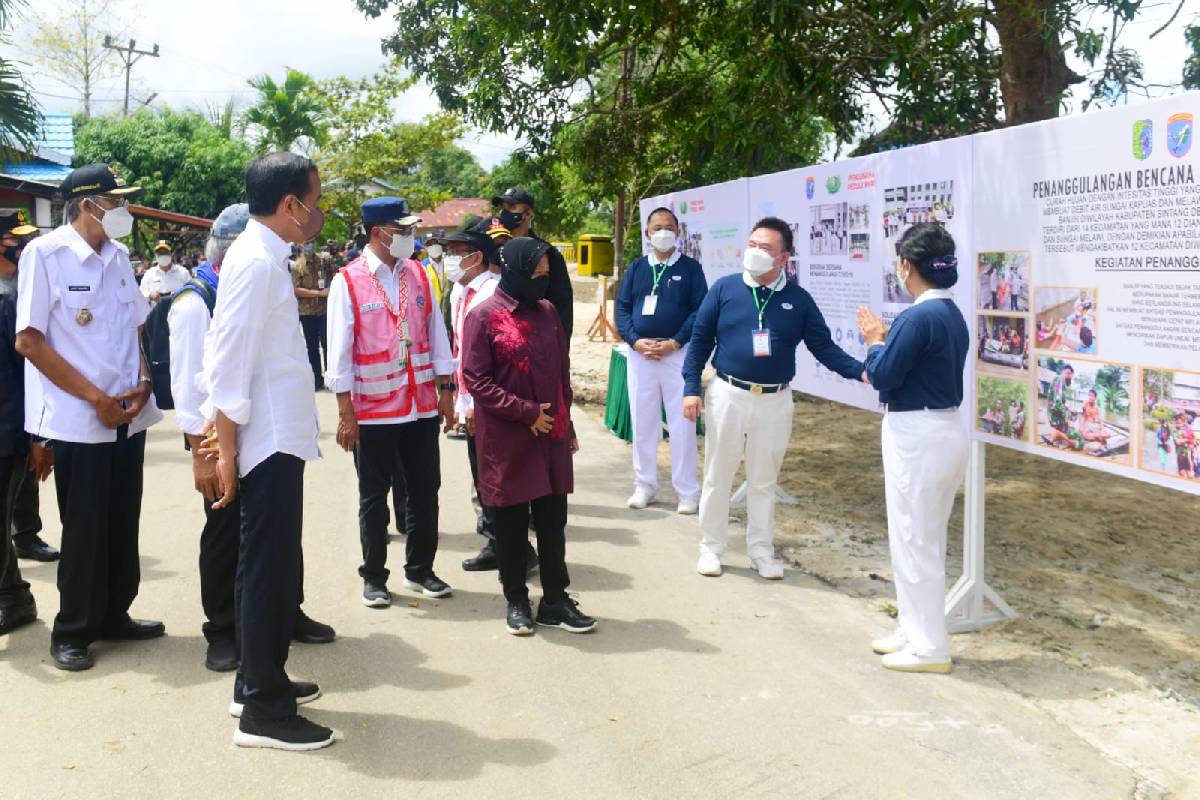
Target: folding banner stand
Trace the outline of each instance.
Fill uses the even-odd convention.
[[[949,632],[953,634],[974,631],[1019,616],[984,579],[985,555],[985,443],[974,439],[970,442],[965,487],[963,566],[962,575],[946,597],[945,610]],[[986,607],[990,603],[992,611]]]

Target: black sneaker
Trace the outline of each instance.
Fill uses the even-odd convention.
[[[267,748],[291,751],[306,751],[320,749],[332,744],[334,740],[333,731],[326,727],[318,725],[298,715],[294,715],[283,719],[257,720],[249,718],[241,719],[232,741],[236,746],[252,748]]]
[[[475,557],[465,559],[462,563],[462,569],[465,571],[489,571],[498,569],[498,558],[493,543],[489,540]]]
[[[555,603],[549,603],[543,598],[539,603],[538,611],[536,619],[537,624],[544,626],[561,628],[573,633],[583,633],[593,630],[596,626],[596,620],[580,612],[577,603],[567,595],[561,600]]]
[[[321,697],[321,691],[318,684],[312,682],[294,681],[292,683],[296,693],[296,701],[297,705],[303,705],[312,702]],[[243,713],[243,703],[235,697],[229,707],[229,711],[230,715],[236,718],[241,718]]]
[[[440,598],[448,596],[452,593],[451,587],[431,572],[425,579],[419,582],[411,580],[407,576],[404,580],[405,588],[431,598]]]
[[[27,601],[13,606],[0,608],[0,635],[6,634],[22,626],[27,625],[35,621],[37,617],[37,610],[35,602],[31,596]]]
[[[60,557],[59,551],[45,542],[36,533],[18,538],[14,536],[13,543],[17,558],[42,562],[50,562],[57,561]]]
[[[208,644],[205,662],[206,669],[217,672],[224,672],[236,669],[238,665],[235,641],[227,639],[217,639]]]
[[[508,603],[506,626],[509,633],[516,636],[524,636],[531,635],[534,631],[534,622],[532,618],[532,613],[529,600],[517,603]]]
[[[302,610],[298,610],[292,636],[293,641],[308,644],[326,644],[334,641],[336,637],[334,629],[330,626],[319,622],[307,616]]]
[[[378,583],[367,580],[364,583],[362,595],[362,601],[365,606],[373,608],[383,608],[391,605],[391,595],[384,583]]]

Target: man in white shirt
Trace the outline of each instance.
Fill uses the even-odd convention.
[[[215,220],[206,248],[206,262],[196,269],[194,278],[171,299],[168,320],[170,350],[171,388],[177,422],[192,455],[195,487],[204,499],[205,524],[200,539],[199,568],[202,606],[207,619],[201,628],[207,642],[205,666],[212,671],[228,671],[237,667],[235,608],[235,580],[240,538],[240,497],[218,510],[210,505],[220,497],[215,462],[205,457],[201,450],[208,423],[200,410],[206,395],[195,379],[202,370],[203,349],[217,294],[221,266],[232,243],[243,232],[250,219],[247,203],[228,206]],[[308,643],[328,643],[336,638],[332,628],[309,618],[298,606],[293,640]],[[303,562],[301,558],[300,603],[303,603]]]
[[[171,297],[191,279],[191,274],[186,267],[175,264],[171,247],[166,241],[160,240],[155,248],[156,265],[145,271],[140,286],[142,294],[149,300],[152,307],[163,297]]]
[[[413,231],[420,218],[410,214],[404,198],[374,197],[362,204],[361,219],[369,241],[361,257],[347,264],[332,280],[328,306],[328,388],[336,393],[339,407],[338,444],[354,454],[359,480],[359,520],[363,562],[358,571],[364,582],[362,603],[373,608],[390,606],[391,596],[387,588],[387,499],[397,468],[403,472],[407,492],[407,534],[404,587],[428,597],[446,597],[452,589],[433,572],[438,542],[438,493],[440,486],[439,420],[448,431],[454,424],[454,361],[443,317],[426,270],[413,256]]]
[[[300,328],[297,301],[287,266],[291,244],[312,240],[323,227],[324,215],[318,206],[322,188],[315,163],[290,152],[263,155],[247,168],[245,181],[251,221],[226,253],[217,300],[204,351],[201,385],[206,395],[200,414],[215,423],[219,452],[217,471],[221,495],[213,508],[225,508],[241,495],[241,538],[235,595],[236,635],[241,657],[230,712],[241,718],[233,740],[237,746],[310,751],[333,743],[332,731],[297,715],[297,705],[315,700],[321,692],[316,684],[290,681],[285,668],[296,617],[301,576],[301,537],[305,462],[319,458],[317,415],[305,342]]]
[[[87,670],[95,664],[88,647],[96,640],[150,639],[166,633],[162,622],[135,620],[127,614],[141,583],[138,544],[146,429],[162,417],[152,398],[148,366],[140,351],[140,331],[149,309],[139,292],[125,246],[115,241],[131,233],[133,219],[124,205],[140,188],[127,186],[110,166],[93,163],[72,171],[60,186],[67,223],[25,247],[19,265],[16,350],[26,358],[26,431],[53,442],[62,541],[57,582],[61,603],[51,636],[51,654],[57,668],[70,671]]]

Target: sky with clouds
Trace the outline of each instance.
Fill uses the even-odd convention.
[[[281,80],[284,66],[296,67],[320,79],[342,74],[355,78],[368,75],[385,62],[379,43],[394,27],[394,21],[386,16],[372,20],[357,11],[352,0],[113,0],[114,6],[126,9],[125,15],[136,20],[131,30],[141,49],[158,43],[161,55],[158,59],[145,58],[134,67],[136,97],[157,93],[153,106],[204,108],[207,101],[220,105],[233,96],[243,107],[251,102],[254,94],[245,80],[266,72]],[[1152,3],[1127,29],[1122,43],[1142,53],[1148,83],[1168,84],[1177,82],[1186,52],[1182,32],[1183,25],[1196,11],[1186,9],[1173,28],[1151,40],[1147,37],[1172,14],[1177,2]],[[488,169],[504,159],[520,143],[503,133],[470,132],[461,143]],[[67,89],[28,67],[26,71],[46,112],[71,112],[79,107]],[[395,105],[400,118],[414,121],[437,109],[437,102],[427,87],[418,84]],[[96,91],[98,112],[119,107],[123,97],[123,84],[116,80]],[[21,59],[21,39],[29,29],[18,23],[11,44],[0,49],[7,56]],[[40,3],[34,5],[44,12],[54,4]]]

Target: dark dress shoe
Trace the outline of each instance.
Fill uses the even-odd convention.
[[[208,643],[205,665],[207,669],[217,672],[224,672],[231,671],[237,668],[239,663],[237,656],[235,641],[225,639],[219,639]]]
[[[52,643],[51,648],[51,654],[55,665],[58,669],[68,671],[83,671],[93,667],[95,662],[87,647],[62,643]]]
[[[0,607],[0,635],[6,634],[20,627],[31,623],[37,619],[36,603],[32,600],[28,602],[8,607]]]
[[[60,554],[58,550],[48,544],[36,535],[22,537],[22,541],[18,541],[14,538],[14,548],[18,558],[43,562],[51,562],[59,560]]]
[[[142,620],[127,618],[123,623],[104,631],[100,638],[104,640],[114,641],[131,640],[146,640],[160,637],[165,635],[165,626],[161,621]]]
[[[466,559],[462,563],[462,569],[465,571],[489,571],[498,569],[498,558],[493,544],[489,540],[476,556]]]
[[[308,644],[322,644],[334,642],[336,635],[334,629],[330,626],[316,621],[307,616],[304,612],[300,610],[297,617],[292,636],[293,641]]]

